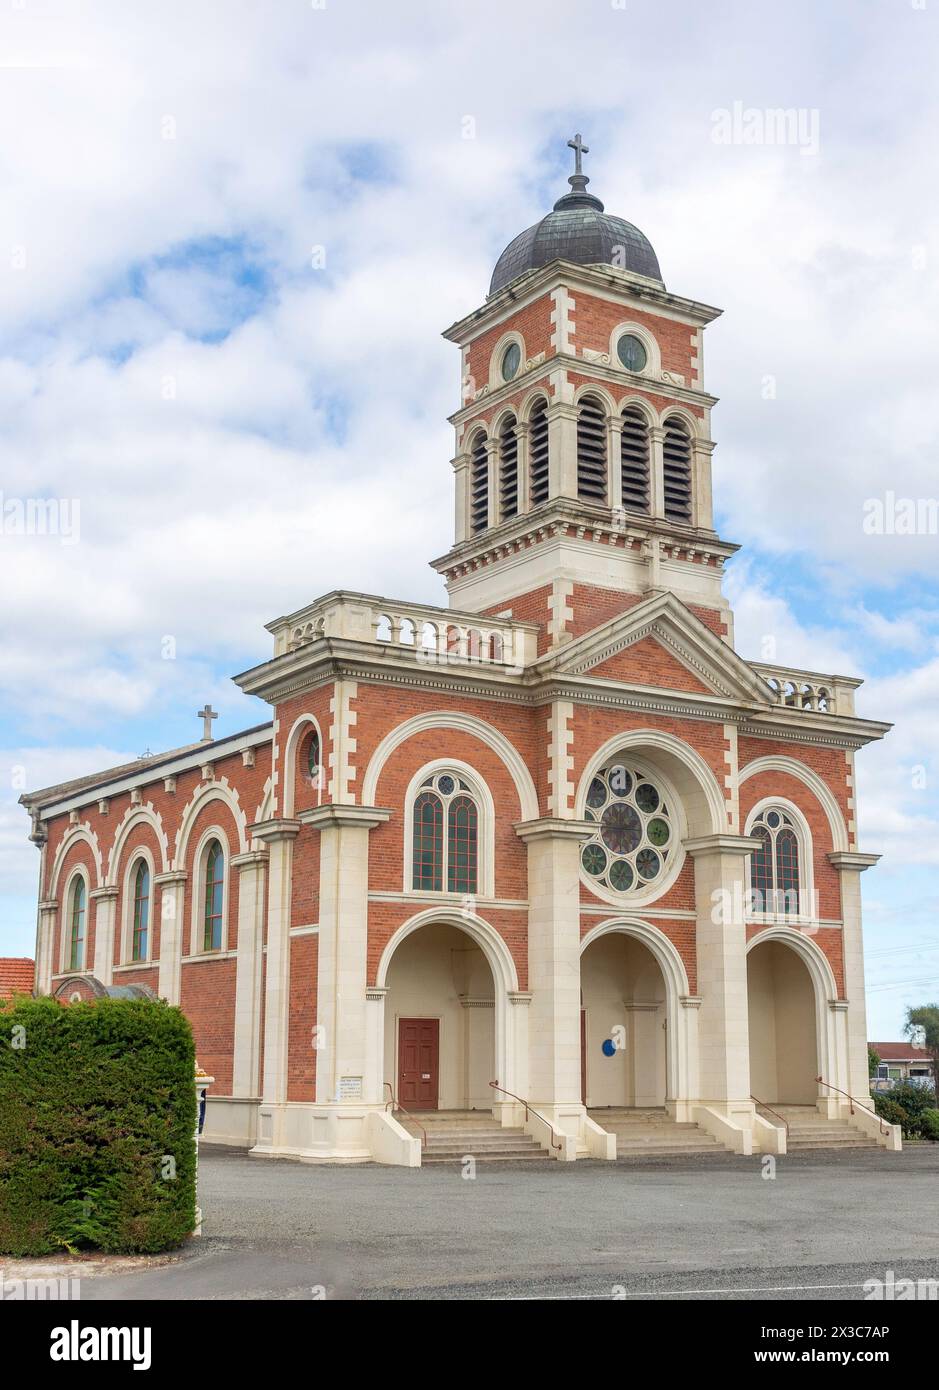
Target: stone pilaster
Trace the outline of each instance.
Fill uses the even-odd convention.
[[[563,402],[557,402],[547,407],[549,462],[549,497],[565,496],[569,498],[577,498],[577,413],[574,405]]]
[[[38,994],[50,994],[52,975],[56,973],[55,950],[55,934],[59,911],[59,902],[53,898],[39,901],[38,908],[38,948],[36,967],[36,989]]]
[[[839,872],[841,899],[844,976],[844,990],[847,1002],[847,1090],[857,1099],[870,1105],[870,1086],[867,1053],[867,1035],[860,873],[877,863],[880,855],[836,850],[828,855],[829,860]],[[837,1084],[837,1078],[825,1077],[826,1081]],[[822,1087],[822,1094],[826,1097],[830,1094]]]
[[[530,511],[530,425],[526,422],[519,421],[516,425],[517,452],[518,512],[521,515]]]
[[[91,891],[90,898],[95,904],[95,945],[92,969],[94,974],[103,985],[110,986],[113,980],[114,947],[119,889],[115,886],[104,886]]]
[[[746,939],[745,914],[748,858],[758,843],[754,838],[723,833],[685,842],[685,848],[694,860],[695,878],[698,997],[701,1001],[698,1013],[699,1071],[698,1097],[703,1105],[712,1106],[745,1125],[754,1108],[750,1099]]]
[[[160,934],[160,952],[158,982],[158,995],[177,1006],[180,1002],[181,972],[185,927],[184,916],[185,888],[188,875],[184,869],[154,875],[154,886],[161,889]]]
[[[580,876],[579,859],[582,844],[596,828],[591,823],[572,819],[546,818],[520,823],[515,829],[528,848],[529,916],[529,987],[531,995],[529,1026],[529,1100],[569,1134],[578,1135],[582,1124],[580,1038]]]
[[[266,851],[250,851],[232,858],[231,867],[239,873],[234,1043],[232,1095],[236,1097],[256,1097],[259,1092],[259,1071],[262,983],[262,936],[268,855]]]
[[[262,1150],[278,1146],[287,1092],[290,961],[290,914],[292,879],[293,843],[300,829],[300,820],[273,819],[250,826],[249,835],[268,846],[268,895],[262,1096],[258,1148]]]
[[[651,513],[653,517],[663,519],[665,514],[664,471],[664,428],[656,426],[649,429],[650,451],[650,489]]]

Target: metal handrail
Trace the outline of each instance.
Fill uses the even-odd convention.
[[[552,1136],[551,1147],[559,1151],[563,1148],[562,1142],[554,1143],[553,1138],[558,1132],[550,1121],[533,1107],[528,1101],[501,1087],[497,1081],[490,1081],[489,1086],[512,1098],[524,1106],[526,1122],[530,1111],[549,1128]]]
[[[876,1118],[880,1127],[880,1132],[889,1137],[890,1129],[886,1122],[876,1112],[859,1101],[849,1093],[825,1081],[820,1075],[815,1078],[817,1083],[821,1084],[847,1097],[851,1104],[851,1111],[853,1115],[855,1106]]]
[[[779,1119],[785,1128],[787,1140],[788,1141],[790,1130],[789,1122],[780,1113],[776,1111],[764,1101],[760,1100],[751,1093],[750,1098],[759,1106],[768,1111]]]
[[[427,1134],[426,1130],[419,1120],[397,1101],[391,1083],[385,1081],[383,1086],[387,1087],[390,1093],[390,1100],[385,1103],[385,1111],[391,1106],[393,1111],[399,1111],[404,1114],[421,1130],[422,1138],[422,1152],[427,1146]]]

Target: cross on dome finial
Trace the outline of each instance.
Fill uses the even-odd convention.
[[[567,142],[568,146],[574,150],[575,154],[575,176],[582,176],[582,155],[589,152],[589,147],[583,144],[581,135],[578,132],[573,138]]]

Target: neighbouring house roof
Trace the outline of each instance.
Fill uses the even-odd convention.
[[[915,1047],[911,1042],[870,1042],[869,1046],[878,1056],[882,1062],[912,1061],[930,1063],[932,1056],[924,1049]]]
[[[35,963],[32,958],[0,958],[0,998],[8,998],[15,993],[32,993],[34,989]]]

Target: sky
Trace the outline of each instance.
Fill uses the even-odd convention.
[[[715,496],[719,533],[743,546],[727,573],[741,655],[864,677],[858,711],[895,724],[889,738],[858,754],[861,847],[884,855],[863,877],[871,1037],[898,1039],[906,1005],[939,998],[939,546],[935,523],[939,426],[932,396],[939,362],[939,183],[934,176],[939,106],[939,0],[723,0],[705,7],[690,0],[513,0],[513,4],[358,0],[160,0],[6,0],[0,29],[0,953],[33,954],[38,864],[19,793],[197,739],[205,699],[219,711],[216,737],[266,720],[268,707],[236,690],[229,676],[269,656],[264,623],[336,587],[445,603],[441,582],[426,564],[452,541],[450,413],[458,407],[459,356],[440,331],[482,302],[499,251],[567,189],[570,135],[583,132],[592,192],[650,236],[670,291],[724,308],[706,334],[705,385],[714,394]],[[18,506],[48,502],[55,534],[21,534]]]

